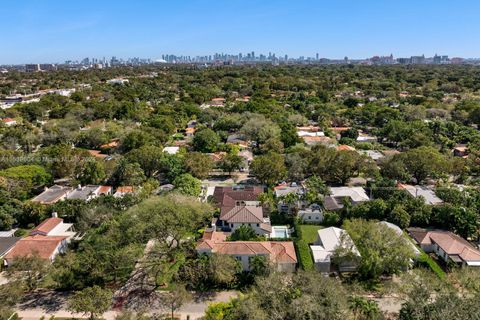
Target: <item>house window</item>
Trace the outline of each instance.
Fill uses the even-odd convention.
[[[241,261],[242,259],[242,257],[240,256],[235,256],[235,258],[237,261]]]
[[[317,215],[316,220],[319,220],[319,217]]]
[[[257,222],[256,226],[259,227],[259,224]]]
[[[232,222],[231,227],[232,229],[234,226]]]
[[[311,218],[311,216],[308,216],[309,221]]]

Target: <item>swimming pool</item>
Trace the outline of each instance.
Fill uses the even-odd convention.
[[[272,226],[272,231],[270,237],[273,238],[284,238],[282,239],[290,238],[290,235],[289,230],[287,226]]]

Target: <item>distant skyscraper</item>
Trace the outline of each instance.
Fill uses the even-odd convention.
[[[319,53],[316,53],[316,59],[318,62],[319,58]]]

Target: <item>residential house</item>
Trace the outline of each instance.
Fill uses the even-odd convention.
[[[243,162],[240,169],[241,171],[245,171],[249,170],[249,167],[252,162],[254,158],[252,151],[249,149],[246,148],[242,150],[237,154],[243,159]]]
[[[56,203],[57,202],[63,200],[67,197],[67,194],[73,189],[70,187],[63,186],[57,185],[55,185],[49,188],[47,186],[44,191],[32,199],[30,200],[33,202],[47,205]]]
[[[210,158],[214,163],[218,163],[218,162],[222,161],[227,154],[226,152],[220,151],[219,152],[211,153],[208,154]]]
[[[0,238],[7,237],[14,237],[15,235],[15,231],[16,233],[17,229],[9,229],[11,230],[1,231],[0,232]]]
[[[400,151],[393,149],[390,149],[386,150],[382,150],[381,153],[386,157],[391,157],[401,153]]]
[[[248,205],[240,204],[233,207],[227,207],[225,206],[221,208],[220,216],[216,222],[216,226],[220,227],[224,230],[233,232],[241,226],[246,225],[251,227],[255,231],[257,235],[262,235],[267,236],[271,234],[272,230],[269,218],[264,216],[262,205]]]
[[[253,228],[258,235],[263,235],[268,236],[272,231],[269,218],[264,215],[263,208],[258,200],[258,195],[263,192],[262,187],[252,186],[247,186],[243,187],[216,187],[214,191],[213,197],[220,210],[220,216],[214,223],[214,228],[218,227],[227,231],[234,231],[242,225],[247,225]]]
[[[128,79],[118,78],[113,78],[115,79],[110,79],[106,81],[109,84],[115,85],[116,84],[122,85],[130,83]]]
[[[11,118],[6,117],[8,118],[3,118],[2,121],[4,125],[9,126],[7,127],[13,126],[17,124],[17,121]]]
[[[330,187],[330,194],[324,198],[324,206],[326,210],[332,211],[341,210],[344,206],[344,201],[347,200],[353,205],[356,205],[363,202],[371,200],[366,193],[364,188],[360,187]]]
[[[461,266],[480,267],[480,250],[466,240],[451,232],[440,230],[431,230],[419,228],[407,228],[408,232],[420,247],[427,253],[434,253],[445,262],[451,262]]]
[[[82,200],[89,201],[101,195],[107,195],[112,194],[112,187],[110,186],[91,185],[83,186],[83,187],[79,185],[79,186],[67,194],[66,200],[67,199],[78,199]]]
[[[236,98],[235,101],[240,102],[249,102],[250,100],[250,96],[244,96],[240,98]]]
[[[206,109],[212,107],[224,107],[225,105],[226,99],[224,98],[219,97],[211,99],[211,101],[203,103],[200,107],[202,109]]]
[[[102,160],[109,160],[111,157],[109,155],[101,153],[101,151],[99,150],[88,150],[89,154],[92,156]]]
[[[298,216],[301,221],[305,223],[319,223],[323,222],[324,214],[323,216],[323,211],[320,205],[316,204],[312,204],[308,207],[303,209],[298,210]]]
[[[65,237],[61,236],[46,236],[36,235],[34,236],[28,236],[18,241],[15,245],[4,257],[4,265],[7,266],[11,265],[16,258],[21,257],[25,257],[38,256],[38,257],[52,262],[58,254],[62,254],[66,252],[68,244]]]
[[[232,134],[228,136],[227,139],[226,143],[229,144],[233,144],[238,146],[241,148],[245,149],[249,147],[249,143],[244,135],[238,134]]]
[[[113,139],[108,143],[104,144],[100,146],[100,149],[113,149],[119,146],[120,142],[120,140],[118,139]]]
[[[345,230],[334,227],[327,228],[318,230],[318,237],[315,243],[310,246],[313,256],[316,271],[328,273],[338,270],[340,272],[349,272],[356,271],[358,264],[357,258],[353,260],[347,259],[340,259],[336,264],[332,263],[332,259],[334,256],[336,249],[342,247],[351,251],[360,260],[361,256],[351,238]]]
[[[468,156],[469,148],[464,144],[459,144],[461,145],[456,145],[454,149],[453,150],[453,155],[456,157],[466,157]]]
[[[0,259],[1,259],[12,250],[15,245],[21,238],[22,237],[0,237]]]
[[[36,227],[30,231],[29,236],[35,236],[37,235],[42,236],[60,236],[65,237],[68,243],[77,233],[73,230],[73,224],[69,223],[64,223],[62,218],[59,218],[54,216],[45,220],[40,224]]]
[[[297,135],[302,138],[305,137],[321,137],[325,136],[324,132],[319,129],[321,128],[318,127],[310,126],[308,127],[297,127]]]
[[[284,272],[294,272],[296,268],[297,260],[293,242],[287,241],[226,241],[228,233],[213,231],[206,231],[201,240],[197,243],[196,249],[199,254],[226,254],[232,256],[240,262],[244,271],[251,271],[250,262],[255,257],[265,257],[267,261],[274,265],[277,271]]]
[[[245,186],[237,185],[239,186],[223,187],[217,186],[214,190],[213,195],[216,205],[220,208],[225,206],[230,207],[243,203],[245,205],[259,205],[258,197],[263,191],[263,187],[259,186]]]
[[[185,134],[186,138],[188,138],[192,139],[194,137],[196,130],[194,127],[192,128],[189,127],[185,129]]]
[[[373,160],[377,162],[378,161],[385,157],[380,151],[374,150],[359,150],[357,151],[361,154],[363,154],[369,157]]]
[[[337,151],[355,151],[355,148],[348,145],[339,145],[336,147]]]
[[[117,188],[115,194],[114,192],[113,196],[118,198],[121,197],[125,196],[127,194],[135,194],[133,186],[121,186]]]
[[[329,137],[323,136],[303,136],[302,139],[306,145],[311,146],[318,145],[320,144],[328,146],[333,145],[333,139]]]
[[[174,155],[178,153],[180,149],[180,147],[176,146],[168,146],[163,149],[163,152],[165,152],[171,155]]]
[[[289,184],[284,182],[277,186],[273,188],[275,196],[278,200],[278,210],[281,212],[288,213],[295,209],[300,209],[304,207],[305,203],[303,199],[303,195],[307,192],[303,185],[293,182]],[[287,201],[286,199],[290,195],[296,200],[292,202]]]
[[[398,186],[397,187],[402,190],[406,190],[410,195],[416,198],[419,197],[423,197],[425,204],[432,205],[438,205],[443,204],[443,200],[442,200],[435,194],[434,190],[431,189],[425,186],[401,184],[400,183],[396,185]]]
[[[374,143],[378,141],[377,137],[371,135],[365,134],[367,133],[360,132],[356,140],[358,142],[370,143]]]
[[[17,257],[28,257],[36,255],[40,258],[51,261],[53,261],[58,254],[61,254],[66,252],[69,242],[75,237],[76,233],[73,229],[73,224],[64,223],[63,220],[57,217],[53,217],[45,220],[28,234],[30,235],[17,241],[11,250],[5,255],[4,260],[5,267],[11,264]]]

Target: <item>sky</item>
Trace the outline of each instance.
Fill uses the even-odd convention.
[[[67,60],[77,60],[87,57],[136,57],[158,59],[162,54],[193,55],[208,55],[216,52],[237,54],[255,51],[256,54],[274,52],[278,55],[301,56],[316,56],[331,58],[361,58],[392,53],[396,57],[420,55],[432,56],[436,53],[464,57],[480,57],[480,0],[404,0],[400,1],[382,0],[167,0],[0,0],[0,64],[63,62]]]

